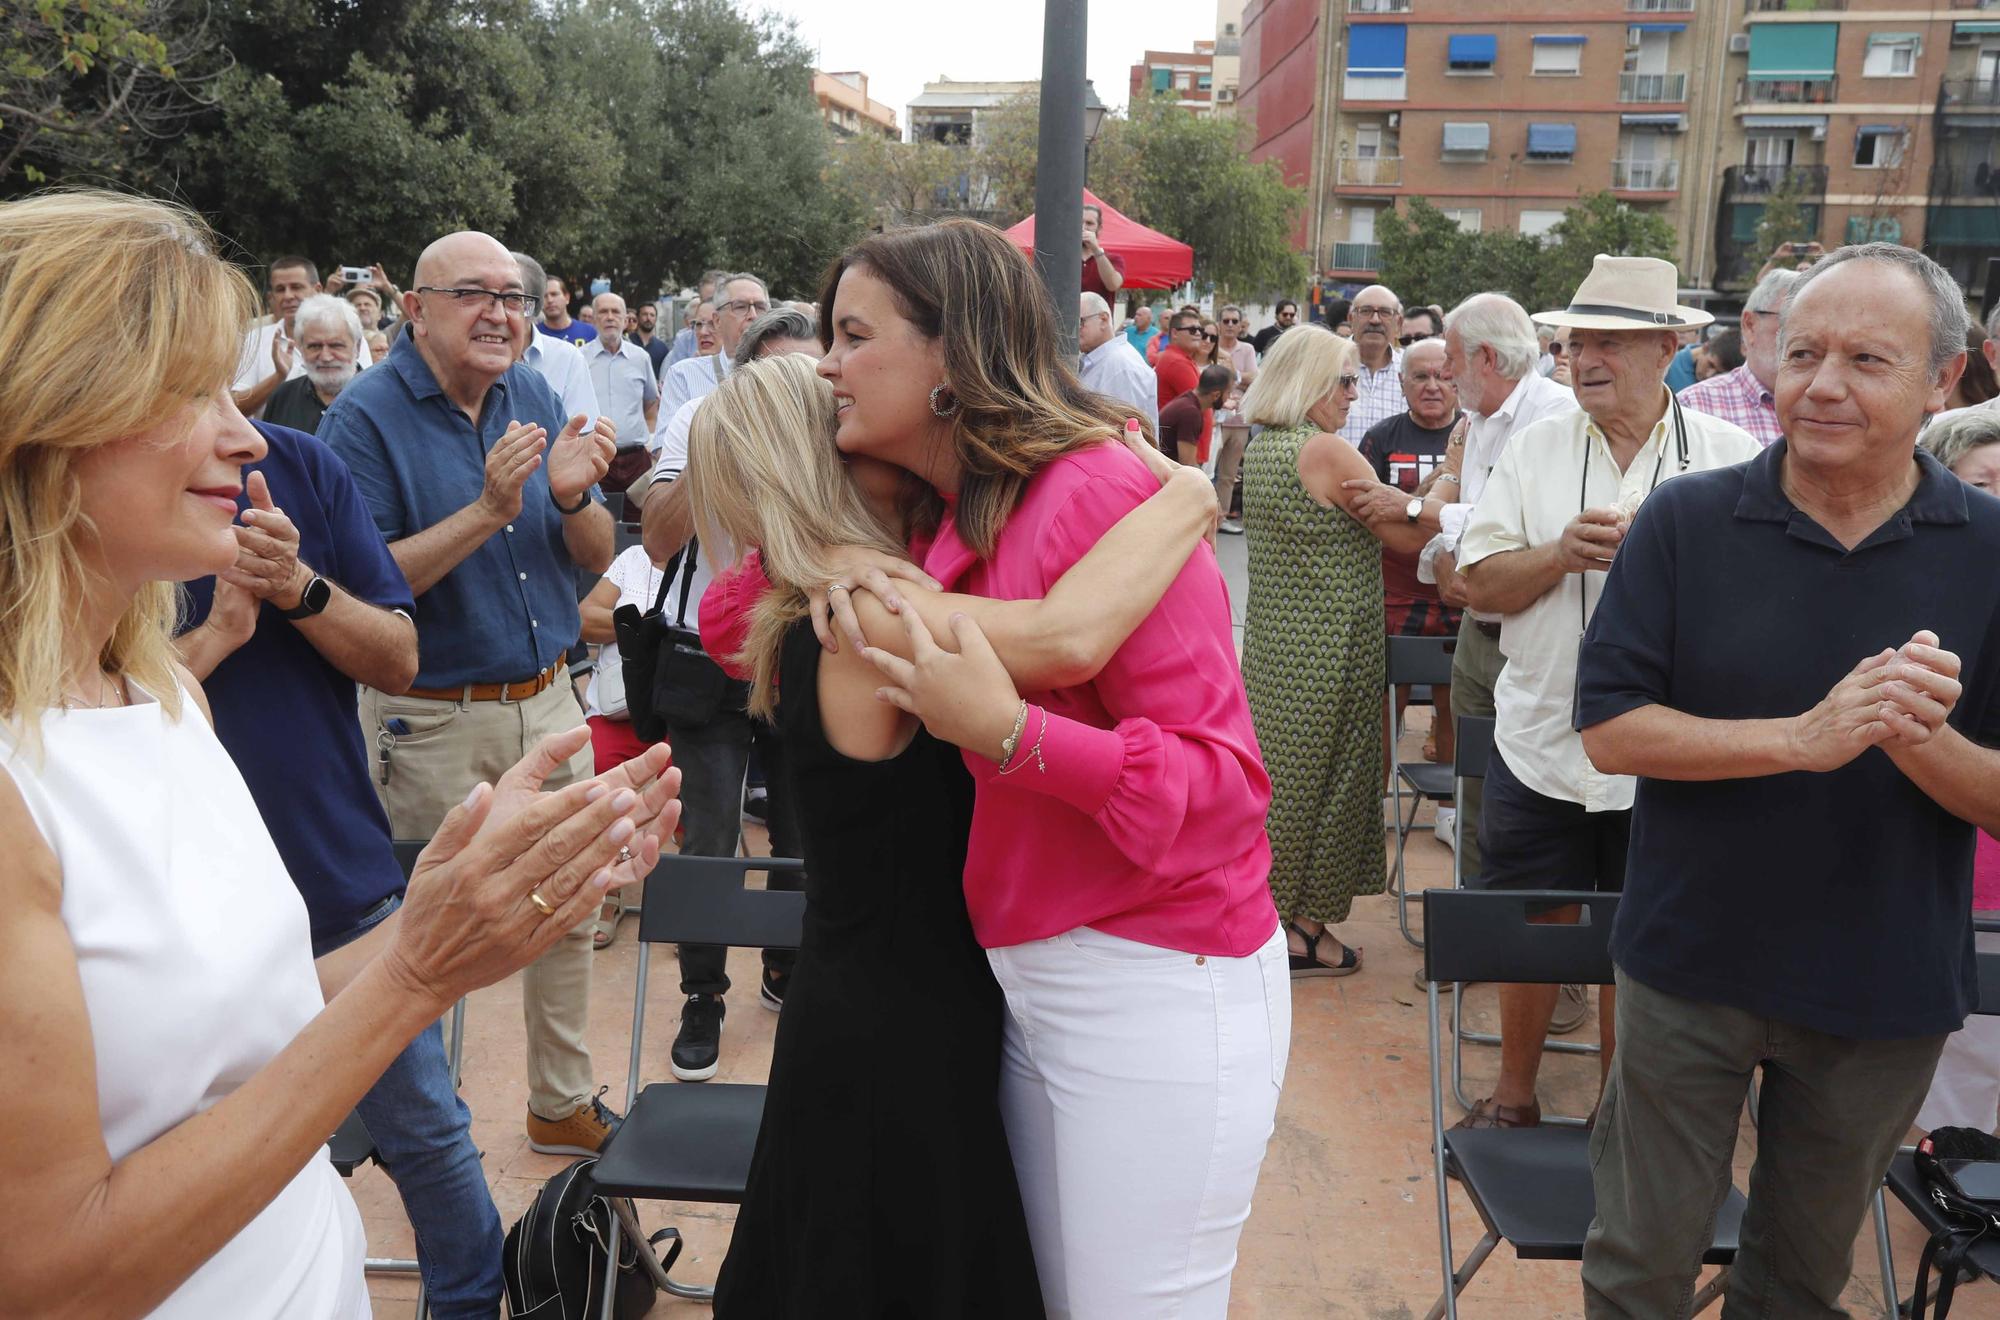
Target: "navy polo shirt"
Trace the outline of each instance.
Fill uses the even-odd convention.
[[[399,335],[383,366],[358,376],[326,411],[317,435],[346,463],[383,537],[392,543],[435,525],[476,501],[483,491],[485,457],[513,420],[544,426],[551,444],[567,422],[565,410],[538,370],[517,361],[487,390],[477,427],[445,394],[408,332]],[[415,613],[422,659],[415,687],[432,689],[526,679],[549,667],[579,639],[575,573],[543,464],[524,483],[521,511],[512,522],[484,542],[418,599]]]
[[[1613,932],[1612,955],[1628,975],[1655,989],[1850,1038],[1911,1038],[1955,1031],[1977,999],[1970,921],[1974,827],[1933,803],[1876,747],[1839,769],[1706,782],[1639,779],[1624,895]],[[1920,481],[1908,504],[1850,552],[1787,499],[1779,478],[1788,445],[1782,439],[1748,463],[1665,482],[1645,503],[1615,559],[1581,654],[1576,727],[1587,728],[1651,703],[1717,721],[1796,716],[1813,707],[1861,660],[1929,628],[1961,659],[1963,694],[1950,717],[1951,726],[1980,745],[2000,745],[2000,503],[1965,484],[1919,449]]]
[[[304,898],[315,940],[347,931],[385,898],[403,891],[404,879],[390,845],[390,826],[369,779],[368,751],[356,713],[356,682],[333,666],[274,606],[263,604],[252,637],[219,664],[204,684],[218,736],[240,769],[290,875]],[[273,501],[298,527],[302,561],[361,600],[387,610],[412,611],[411,593],[347,470],[323,443],[300,431],[253,421],[268,443],[268,456],[244,470],[263,472]],[[187,584],[193,610],[185,626],[192,627],[208,617],[215,580],[210,576]]]

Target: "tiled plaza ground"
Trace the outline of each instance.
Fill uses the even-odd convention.
[[[1339,935],[1366,952],[1364,969],[1352,978],[1295,983],[1293,1047],[1277,1127],[1242,1243],[1231,1314],[1249,1320],[1405,1320],[1423,1316],[1440,1291],[1429,1129],[1424,1000],[1412,981],[1420,956],[1398,934],[1389,899],[1362,899]],[[518,982],[507,982],[472,997],[463,1088],[503,1222],[510,1224],[565,1159],[529,1152],[522,1129],[526,1098]],[[1518,1261],[1503,1245],[1472,1282],[1460,1308],[1467,1320],[1561,1320],[1582,1315],[1574,1264]],[[601,1080],[623,1101],[636,958],[630,917],[614,947],[597,955],[591,1041]],[[768,1069],[776,1016],[757,1005],[755,951],[731,956],[732,989],[723,1039],[722,1081],[763,1081]],[[676,1274],[711,1281],[729,1244],[730,1207],[641,1206],[648,1228],[675,1222],[689,1243]],[[646,1080],[668,1079],[667,1053],[678,1019],[677,967],[668,949],[654,960],[641,1071]],[[412,1255],[411,1232],[387,1177],[371,1168],[353,1180],[374,1255]],[[1546,1112],[1585,1114],[1596,1098],[1596,1060],[1551,1055],[1542,1074],[1541,1094]],[[1871,1241],[1864,1233],[1846,1303],[1857,1317],[1884,1315]],[[1411,838],[1410,867],[1415,887],[1449,883],[1450,854],[1423,827]],[[413,1280],[377,1276],[370,1283],[380,1317],[410,1314]],[[1899,1274],[1906,1288],[1921,1243],[1900,1211],[1892,1210]],[[1461,1256],[1479,1236],[1478,1222],[1463,1194],[1454,1192],[1454,1241]],[[1478,1096],[1497,1069],[1496,1050],[1468,1048],[1468,1088]],[[1964,1295],[1954,1315],[2000,1317],[2000,1295],[1989,1285]],[[1236,600],[1242,598],[1242,541],[1224,538],[1222,550]],[[652,1314],[666,1320],[707,1315],[707,1308],[663,1298]],[[1491,986],[1470,992],[1473,1022],[1488,1026],[1495,1010]],[[1756,1134],[1746,1121],[1739,1150],[1737,1186],[1744,1186]],[[1414,756],[1423,734],[1424,714],[1416,712],[1403,751]],[[751,851],[765,851],[762,831],[752,830]],[[1593,1037],[1595,1016],[1572,1039]],[[827,1316],[845,1315],[831,1298]]]

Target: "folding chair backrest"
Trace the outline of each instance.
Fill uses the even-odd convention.
[[[1975,1014],[2000,1016],[2000,952],[1976,952],[1976,972],[1978,980],[1978,1001],[1974,1010]],[[1983,933],[2000,933],[2000,918],[1975,919],[1975,931]]]
[[[748,872],[803,871],[803,862],[797,859],[752,857],[736,858],[664,855],[647,881],[639,928],[640,939],[650,943],[675,943],[772,948],[798,948],[801,936],[806,897],[801,891],[748,889],[743,882]]]
[[[1458,640],[1454,637],[1424,637],[1388,636],[1387,641],[1386,666],[1386,684],[1445,686],[1451,682],[1452,656]]]
[[[1457,718],[1454,765],[1454,776],[1460,779],[1484,779],[1493,749],[1495,721],[1492,717],[1464,716]]]
[[[1614,978],[1609,943],[1619,895],[1552,891],[1472,890],[1432,888],[1423,892],[1425,932],[1425,976],[1439,983],[1457,982],[1610,984]],[[1566,904],[1582,904],[1583,911],[1578,925],[1531,923],[1530,915]]]

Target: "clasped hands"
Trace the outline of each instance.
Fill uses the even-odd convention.
[[[1921,747],[1939,735],[1961,694],[1959,656],[1940,647],[1936,633],[1922,629],[1901,647],[1883,650],[1859,662],[1817,705],[1792,721],[1789,732],[1794,761],[1804,770],[1828,771],[1842,767],[1872,745],[1892,754]]]

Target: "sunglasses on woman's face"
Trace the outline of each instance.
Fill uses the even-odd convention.
[[[1206,340],[1217,340],[1218,334],[1203,330],[1197,332],[1199,337]]]

